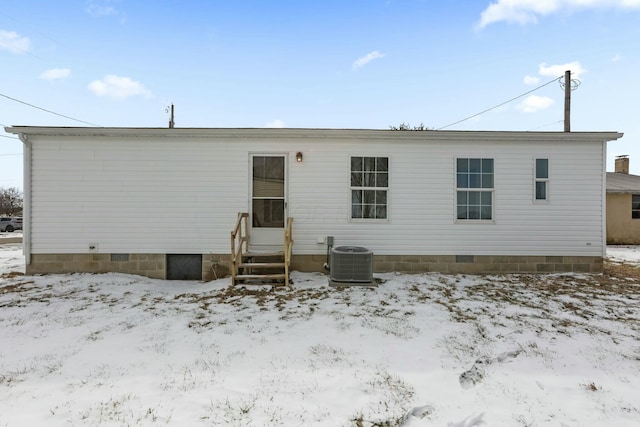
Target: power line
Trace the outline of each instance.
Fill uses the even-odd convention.
[[[437,129],[435,130],[441,130],[446,128],[460,123],[483,114],[490,111],[500,107],[513,101],[525,96],[546,86],[563,78],[563,76],[560,76],[550,81],[527,92],[510,99],[504,102],[473,115],[457,121]]]
[[[19,103],[29,106],[33,108],[37,109],[68,119],[88,125],[97,127],[101,127],[100,125],[88,122],[81,120],[49,110],[17,99],[0,93],[0,96]]]
[[[10,50],[14,50],[22,54],[26,54],[32,56],[37,59],[44,61],[45,59],[31,52],[29,48],[25,49],[10,43],[4,42],[0,42],[6,49]],[[24,24],[25,21],[18,20],[13,17],[8,15],[2,11],[0,11],[0,15],[3,15],[8,18],[20,23],[20,22]],[[56,41],[52,38],[41,32],[36,31],[36,33],[40,33],[42,35],[55,43]]]
[[[533,131],[546,127],[554,125],[563,123],[564,121],[565,120],[561,120],[557,121],[545,124],[532,129],[529,129],[529,131]]]
[[[0,157],[7,156],[20,156],[23,154],[21,153],[11,153],[9,154],[0,154]]]
[[[20,24],[26,24],[27,22],[23,20],[18,19],[13,16],[9,15],[4,11],[0,10],[0,15],[2,15]],[[52,37],[45,33],[41,31],[35,31],[31,30],[30,33],[34,33],[39,34],[50,40],[55,43],[58,43],[58,41],[52,38]]]

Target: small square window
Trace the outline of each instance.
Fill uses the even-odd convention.
[[[548,159],[536,159],[536,178],[539,179],[544,179],[549,177],[548,174]]]
[[[536,200],[546,200],[547,198],[546,193],[546,187],[547,183],[543,181],[539,181],[537,182],[536,183]]]

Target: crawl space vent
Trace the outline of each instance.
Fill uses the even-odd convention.
[[[202,254],[168,254],[166,257],[166,278],[169,280],[202,280]]]

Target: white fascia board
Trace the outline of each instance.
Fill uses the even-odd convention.
[[[581,141],[601,142],[617,140],[624,135],[619,132],[531,132],[509,131],[404,131],[365,129],[345,129],[241,128],[133,128],[67,127],[10,126],[5,128],[6,132],[19,135],[84,137],[89,136],[114,137],[171,138],[235,138],[254,139],[269,138],[305,140],[310,139],[400,140],[409,141],[439,142],[472,141],[512,142],[550,141],[559,143]]]

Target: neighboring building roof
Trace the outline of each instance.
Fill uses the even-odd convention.
[[[607,172],[606,183],[606,189],[607,193],[636,193],[640,194],[640,176],[628,174],[620,173]]]

